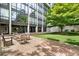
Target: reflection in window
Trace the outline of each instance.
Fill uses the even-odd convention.
[[[25,8],[25,13],[27,14],[28,13],[27,6]]]
[[[38,17],[41,18],[42,18],[42,14],[38,13]]]
[[[29,13],[31,14],[35,12],[32,8],[29,8]]]
[[[33,3],[30,5],[34,8],[35,8],[35,4]]]
[[[16,20],[16,12],[14,11],[12,11],[12,20]]]
[[[41,25],[42,23],[42,21],[40,20],[38,20],[38,24]]]
[[[21,4],[19,3],[17,3],[17,9],[20,10],[21,6]]]
[[[8,20],[8,17],[2,16],[0,18],[3,19]]]
[[[35,24],[37,24],[37,19],[33,19],[35,20]]]
[[[34,24],[35,20],[34,22],[34,18],[30,17],[30,23],[33,24]]]
[[[23,4],[21,4],[21,9],[25,9],[25,5]]]
[[[1,9],[1,18],[6,19],[8,19],[9,15],[9,10],[2,8]]]
[[[29,5],[30,7],[32,3],[29,3]]]
[[[35,10],[37,8],[37,4],[35,2]]]
[[[16,3],[12,3],[12,8],[15,8],[16,10]]]
[[[0,3],[0,4],[4,5],[8,5],[8,3]]]
[[[30,7],[29,9],[29,13],[31,14],[32,13],[32,9]]]
[[[41,12],[44,10],[39,6],[38,5],[38,10]]]

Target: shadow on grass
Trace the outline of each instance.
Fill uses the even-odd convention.
[[[72,36],[78,36],[79,34],[79,32],[54,32],[52,33],[46,33],[49,34],[59,35],[63,35]]]
[[[75,41],[77,40],[68,39],[64,42],[66,43],[79,46],[79,42]]]
[[[79,42],[75,41],[77,40],[68,39],[64,42],[66,43],[79,46]],[[47,38],[47,39],[55,41],[59,41],[58,42],[61,40],[51,38]]]
[[[58,39],[48,38],[47,39],[55,41],[60,41]]]

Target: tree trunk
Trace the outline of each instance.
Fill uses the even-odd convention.
[[[63,27],[65,26],[59,26],[61,30],[60,32],[63,32]]]
[[[63,28],[61,26],[61,32],[63,32]]]

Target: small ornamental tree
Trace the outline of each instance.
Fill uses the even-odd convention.
[[[28,18],[27,15],[26,15],[24,10],[21,10],[20,13],[17,14],[16,21],[22,23],[26,23]]]

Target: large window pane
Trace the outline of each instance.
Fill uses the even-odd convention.
[[[37,19],[33,19],[35,20],[35,24],[37,25]]]
[[[7,9],[1,8],[1,16],[4,16],[9,17],[9,11]]]
[[[32,9],[30,7],[29,9],[29,13],[31,14],[32,13]]]
[[[25,12],[27,15],[28,11],[27,6],[25,6]]]
[[[31,8],[29,8],[29,11],[30,15],[34,13],[36,13],[34,12],[36,11]]]
[[[16,3],[12,3],[11,6],[12,4],[12,8],[16,9]]]
[[[8,6],[8,3],[0,3],[0,4]]]
[[[21,4],[19,3],[17,3],[17,10],[20,10],[21,8]]]
[[[30,5],[34,8],[35,8],[35,4],[33,3]]]
[[[9,32],[8,28],[9,30],[9,24],[8,26],[9,22],[9,12],[8,7],[9,7],[8,3],[0,3],[1,4],[3,5],[1,6],[0,7],[0,34],[3,33],[9,33],[8,30]],[[4,6],[6,7],[3,7]],[[6,10],[6,8],[7,8],[7,9]],[[4,24],[1,24],[2,23]]]
[[[16,12],[14,11],[12,11],[12,20],[16,20]]]
[[[35,10],[37,8],[37,4],[35,2]]]
[[[33,24],[34,24],[34,18],[30,17],[30,23]]]
[[[2,8],[1,9],[1,18],[4,19],[8,19],[9,15],[9,10]]]
[[[25,9],[25,5],[23,4],[21,4],[21,9]]]

